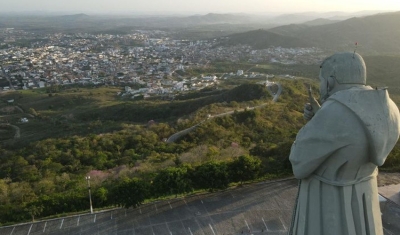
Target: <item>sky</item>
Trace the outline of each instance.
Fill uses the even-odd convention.
[[[131,12],[142,13],[208,13],[252,13],[275,12],[283,13],[294,12],[326,12],[337,11],[352,12],[368,10],[400,11],[400,0],[298,0],[1,0],[0,5],[0,12],[33,12],[37,11],[46,12],[65,12],[84,13],[88,14],[93,13],[116,13],[123,12],[127,13]]]

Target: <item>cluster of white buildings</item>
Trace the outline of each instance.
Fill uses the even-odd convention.
[[[291,48],[273,47],[268,48],[260,50],[251,50],[249,57],[249,62],[257,63],[264,62],[274,63],[289,64],[317,64],[321,62],[327,55],[321,49],[313,47],[311,48]]]
[[[197,90],[210,86],[214,85],[219,83],[216,76],[212,75],[207,76],[203,76],[199,78],[197,77],[193,77],[189,79],[183,79],[182,81],[178,81],[170,79],[162,79],[148,83],[146,83],[146,87],[143,88],[133,89],[129,86],[125,86],[124,90],[117,95],[124,96],[128,96],[134,99],[139,97],[148,98],[153,96],[174,95],[181,92]],[[142,84],[145,81],[139,80]]]
[[[54,85],[89,84],[105,84],[121,86],[131,86],[135,84],[147,89],[147,93],[153,94],[183,91],[203,87],[216,82],[217,78],[212,75],[203,77],[195,82],[184,76],[184,71],[209,65],[213,60],[238,62],[244,60],[253,61],[265,60],[269,62],[292,63],[308,63],[317,60],[322,52],[315,48],[286,48],[276,47],[263,50],[254,50],[248,45],[239,45],[226,47],[218,46],[218,39],[193,41],[171,39],[168,33],[158,30],[136,31],[126,35],[92,34],[69,34],[57,33],[45,35],[36,35],[19,30],[12,29],[0,30],[0,35],[6,35],[7,39],[13,38],[17,43],[19,39],[26,37],[32,41],[29,46],[19,46],[15,44],[0,40],[0,60],[2,67],[0,74],[0,90],[41,88]],[[229,76],[246,76],[244,70],[239,70]],[[254,78],[257,74],[248,75]]]

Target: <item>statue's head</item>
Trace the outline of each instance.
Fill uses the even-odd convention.
[[[325,59],[322,63],[320,67],[320,91],[322,100],[326,99],[330,94],[331,91],[338,87],[342,85],[365,85],[366,83],[366,68],[365,63],[362,57],[358,53],[348,52],[343,53],[337,53]],[[341,86],[346,87],[348,86]]]

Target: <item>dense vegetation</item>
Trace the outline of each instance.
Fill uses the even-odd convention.
[[[180,97],[181,101],[147,101],[127,102],[132,105],[123,105],[127,101],[107,101],[99,95],[94,99],[88,94],[99,92],[104,96],[111,94],[108,88],[61,90],[51,97],[41,91],[12,94],[23,108],[36,117],[32,122],[41,123],[56,120],[48,126],[61,136],[36,140],[28,144],[22,141],[14,143],[6,141],[0,151],[0,223],[23,221],[36,217],[41,217],[88,209],[88,202],[85,175],[91,175],[94,208],[119,205],[124,206],[135,206],[151,198],[182,194],[198,190],[211,190],[225,188],[235,181],[239,183],[262,177],[280,176],[290,174],[290,167],[287,163],[288,152],[296,132],[302,123],[301,113],[296,111],[296,104],[290,104],[297,98],[304,99],[302,82],[289,86],[282,98],[283,104],[269,104],[259,109],[236,112],[231,115],[211,119],[204,122],[196,130],[175,143],[167,144],[163,140],[177,131],[205,120],[206,114],[214,114],[269,102],[270,97],[263,86],[252,84],[246,84],[230,90],[213,92],[208,97],[188,95]],[[167,123],[155,121],[147,123],[154,111],[143,109],[137,115],[144,115],[142,119],[135,115],[134,109],[145,102],[152,103],[155,108],[173,105],[180,105],[182,117],[175,122]],[[109,110],[122,105],[127,110],[126,113],[131,119],[146,120],[146,125],[130,123],[124,115],[111,116]],[[88,121],[83,118],[88,112],[89,106],[95,106],[107,114]],[[167,112],[160,110],[160,120],[169,120],[174,108]],[[119,127],[110,132],[103,126],[109,123],[119,123]],[[19,125],[24,133],[30,127]],[[21,139],[27,138],[33,141],[33,137],[21,135]],[[61,120],[59,116],[75,116]],[[82,99],[79,103],[74,103],[74,99]],[[283,145],[286,150],[277,151]],[[14,120],[6,115],[10,122]],[[40,131],[29,129],[34,133]],[[53,109],[48,107],[51,102]],[[86,125],[91,129],[82,128]],[[96,134],[100,130],[104,131]]]
[[[4,100],[12,97],[25,113],[18,113],[18,109],[5,105],[1,106],[2,117],[13,123],[28,113],[33,117],[29,123],[19,125],[21,132],[21,140],[3,140],[0,150],[0,223],[4,224],[41,218],[73,212],[87,211],[89,207],[86,175],[90,176],[94,209],[116,206],[131,207],[161,197],[182,195],[200,190],[212,190],[225,189],[231,185],[253,180],[286,176],[291,174],[291,167],[288,159],[290,148],[298,130],[305,122],[302,117],[303,104],[308,101],[304,83],[311,83],[317,91],[316,81],[298,79],[294,80],[280,80],[284,89],[278,103],[271,103],[264,86],[253,84],[245,84],[232,89],[209,89],[199,93],[182,95],[172,101],[158,100],[127,101],[116,95],[117,89],[108,87],[94,88],[72,88],[55,91],[40,90],[6,94]],[[400,163],[400,146],[398,145],[389,157],[383,169],[399,171]],[[171,134],[202,122],[195,130],[174,143],[169,144],[164,141]],[[245,108],[230,115],[207,119],[208,114],[212,115]],[[1,129],[3,133],[14,132],[8,126]],[[256,109],[245,109],[261,104],[267,105]]]

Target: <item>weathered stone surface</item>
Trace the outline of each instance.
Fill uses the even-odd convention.
[[[367,234],[374,235],[382,235],[383,233],[376,178],[378,166],[382,165],[399,138],[400,128],[400,116],[398,108],[389,97],[387,90],[377,90],[365,85],[365,64],[359,54],[349,53],[339,53],[327,58],[321,65],[320,80],[321,84],[320,89],[322,105],[318,110],[306,106],[305,111],[311,119],[299,132],[291,149],[290,159],[295,177],[301,179],[301,183],[291,233],[295,235],[334,235],[338,234],[359,235]],[[309,115],[311,109],[313,114]]]

